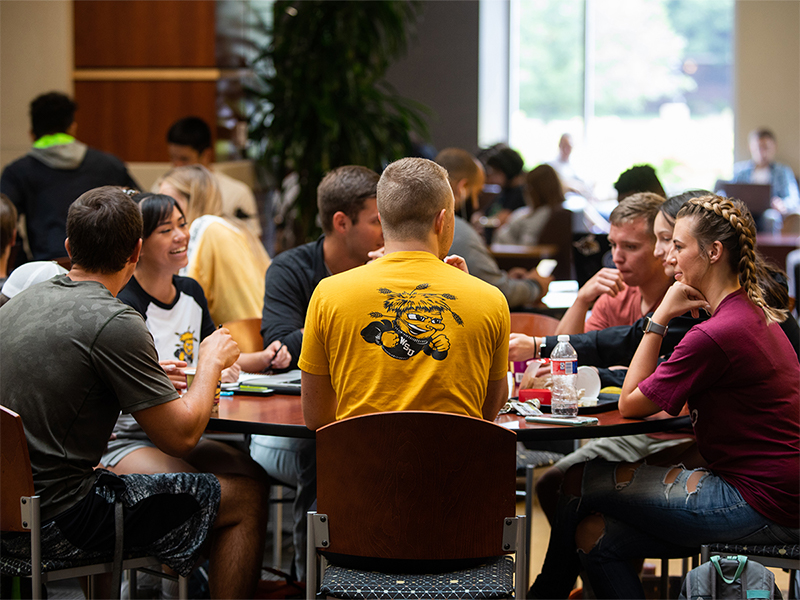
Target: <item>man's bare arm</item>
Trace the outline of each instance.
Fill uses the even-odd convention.
[[[485,420],[492,421],[495,419],[499,411],[508,399],[508,382],[506,378],[488,382],[486,396],[483,407],[482,413]]]
[[[584,332],[586,314],[600,295],[607,294],[614,297],[623,290],[625,286],[621,276],[616,269],[602,268],[582,286],[573,305],[568,309],[560,321],[556,331],[556,335],[567,334],[579,334]]]
[[[316,375],[302,371],[301,376],[301,400],[305,424],[310,430],[315,430],[336,420],[337,398],[329,375]]]
[[[161,450],[170,455],[178,457],[184,456],[195,447],[206,427],[212,408],[217,385],[223,369],[232,365],[239,356],[238,346],[231,337],[227,329],[220,329],[205,339],[200,346],[200,350],[197,371],[190,388],[184,396],[172,401],[132,413],[134,417],[153,443]]]

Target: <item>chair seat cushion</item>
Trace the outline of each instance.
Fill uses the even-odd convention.
[[[725,553],[733,555],[738,554],[779,558],[796,559],[800,558],[800,545],[756,545],[754,544],[740,545],[725,543],[709,544],[710,551],[717,553]]]
[[[518,442],[516,453],[516,468],[517,476],[524,476],[528,465],[533,465],[534,468],[552,465],[565,456],[563,454],[549,451],[530,450],[525,448],[523,444]]]
[[[344,568],[331,565],[326,569],[320,589],[323,594],[337,598],[358,600],[365,599],[415,599],[508,598],[514,594],[514,559],[508,556],[501,556],[475,568],[436,574],[388,574]]]

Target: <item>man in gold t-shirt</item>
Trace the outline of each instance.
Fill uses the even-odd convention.
[[[454,267],[464,262],[458,257],[445,257],[453,239],[454,201],[446,170],[431,161],[407,157],[388,166],[377,185],[377,204],[385,239],[385,255],[371,263],[322,280],[312,296],[307,315],[299,366],[302,371],[302,402],[306,425],[312,429],[351,416],[389,410],[431,410],[493,419],[508,396],[506,380],[509,328],[508,304],[498,289]]]

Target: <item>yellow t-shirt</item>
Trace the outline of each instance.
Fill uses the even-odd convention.
[[[336,419],[375,412],[398,410],[424,410],[457,413],[481,418],[488,382],[506,378],[510,322],[508,304],[498,289],[443,262],[428,252],[394,252],[372,263],[321,280],[312,296],[307,314],[299,366],[303,371],[317,375],[329,375],[338,400]]]
[[[260,317],[262,312],[266,271],[271,261],[260,243],[247,238],[250,233],[229,223],[222,218],[205,215],[192,222],[188,267],[185,274],[199,282],[204,291],[212,320],[217,324],[243,319]]]

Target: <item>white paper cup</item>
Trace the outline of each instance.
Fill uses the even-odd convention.
[[[587,366],[580,366],[577,372],[576,385],[577,389],[583,389],[584,393],[581,399],[582,401],[591,400],[597,400],[601,387],[601,383],[600,378],[596,371],[591,367]]]

